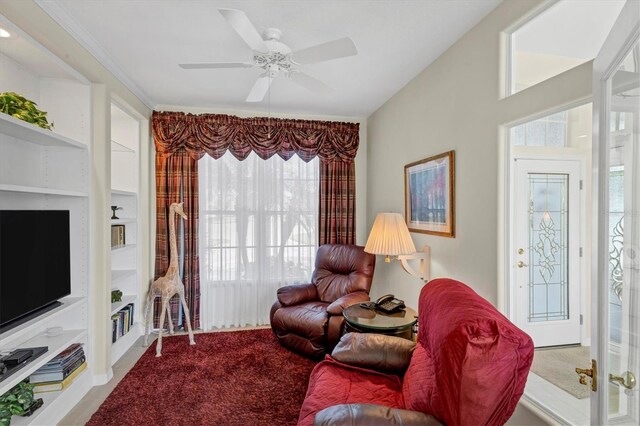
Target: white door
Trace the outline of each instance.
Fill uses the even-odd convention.
[[[539,160],[516,158],[514,167],[515,187],[515,206],[514,217],[515,225],[514,248],[512,255],[512,265],[515,301],[516,324],[531,336],[536,347],[563,345],[580,343],[581,332],[580,313],[580,181],[581,163],[576,160]]]
[[[596,337],[596,344],[592,345],[593,364],[597,367],[597,386],[592,386],[591,410],[592,422],[598,424],[640,424],[640,395],[635,380],[640,372],[639,334],[640,330],[640,143],[639,139],[640,65],[640,48],[638,43],[640,31],[640,2],[632,0],[627,2],[594,63],[594,181],[597,192],[594,196],[594,209],[598,219],[594,226],[595,236],[592,291],[593,322],[592,335]]]

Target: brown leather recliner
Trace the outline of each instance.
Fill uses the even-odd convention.
[[[309,357],[319,359],[331,351],[340,338],[344,320],[342,312],[347,306],[369,300],[369,295],[375,264],[375,256],[364,252],[364,247],[353,245],[341,245],[327,244],[321,246],[318,251],[311,283],[287,286],[278,289],[277,298],[270,311],[271,328],[282,345],[294,351]]]

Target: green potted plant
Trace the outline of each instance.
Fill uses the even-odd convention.
[[[29,416],[38,408],[43,404],[42,398],[34,399],[33,389],[34,385],[27,382],[28,381],[23,381],[1,396],[0,397],[0,426],[7,426],[11,423],[11,415]]]
[[[112,290],[111,293],[111,303],[113,303],[120,302],[122,299],[122,295],[123,295],[122,291],[118,290]]]
[[[24,121],[31,123],[48,130],[52,130],[53,126],[53,123],[49,123],[46,117],[47,113],[38,109],[36,103],[24,97],[13,92],[0,93],[0,112],[7,114]]]

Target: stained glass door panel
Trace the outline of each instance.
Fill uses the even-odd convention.
[[[568,174],[552,174],[528,173],[530,202],[529,207],[529,261],[528,296],[529,302],[527,318],[529,322],[552,321],[565,320],[569,319],[568,291]]]
[[[581,283],[580,259],[580,176],[581,166],[579,161],[566,161],[527,159],[515,159],[515,233],[512,263],[516,318],[518,325],[532,337],[536,347],[581,343],[580,305]]]

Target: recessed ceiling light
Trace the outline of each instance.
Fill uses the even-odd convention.
[[[0,27],[0,38],[7,38],[11,36],[11,34],[6,30]]]

